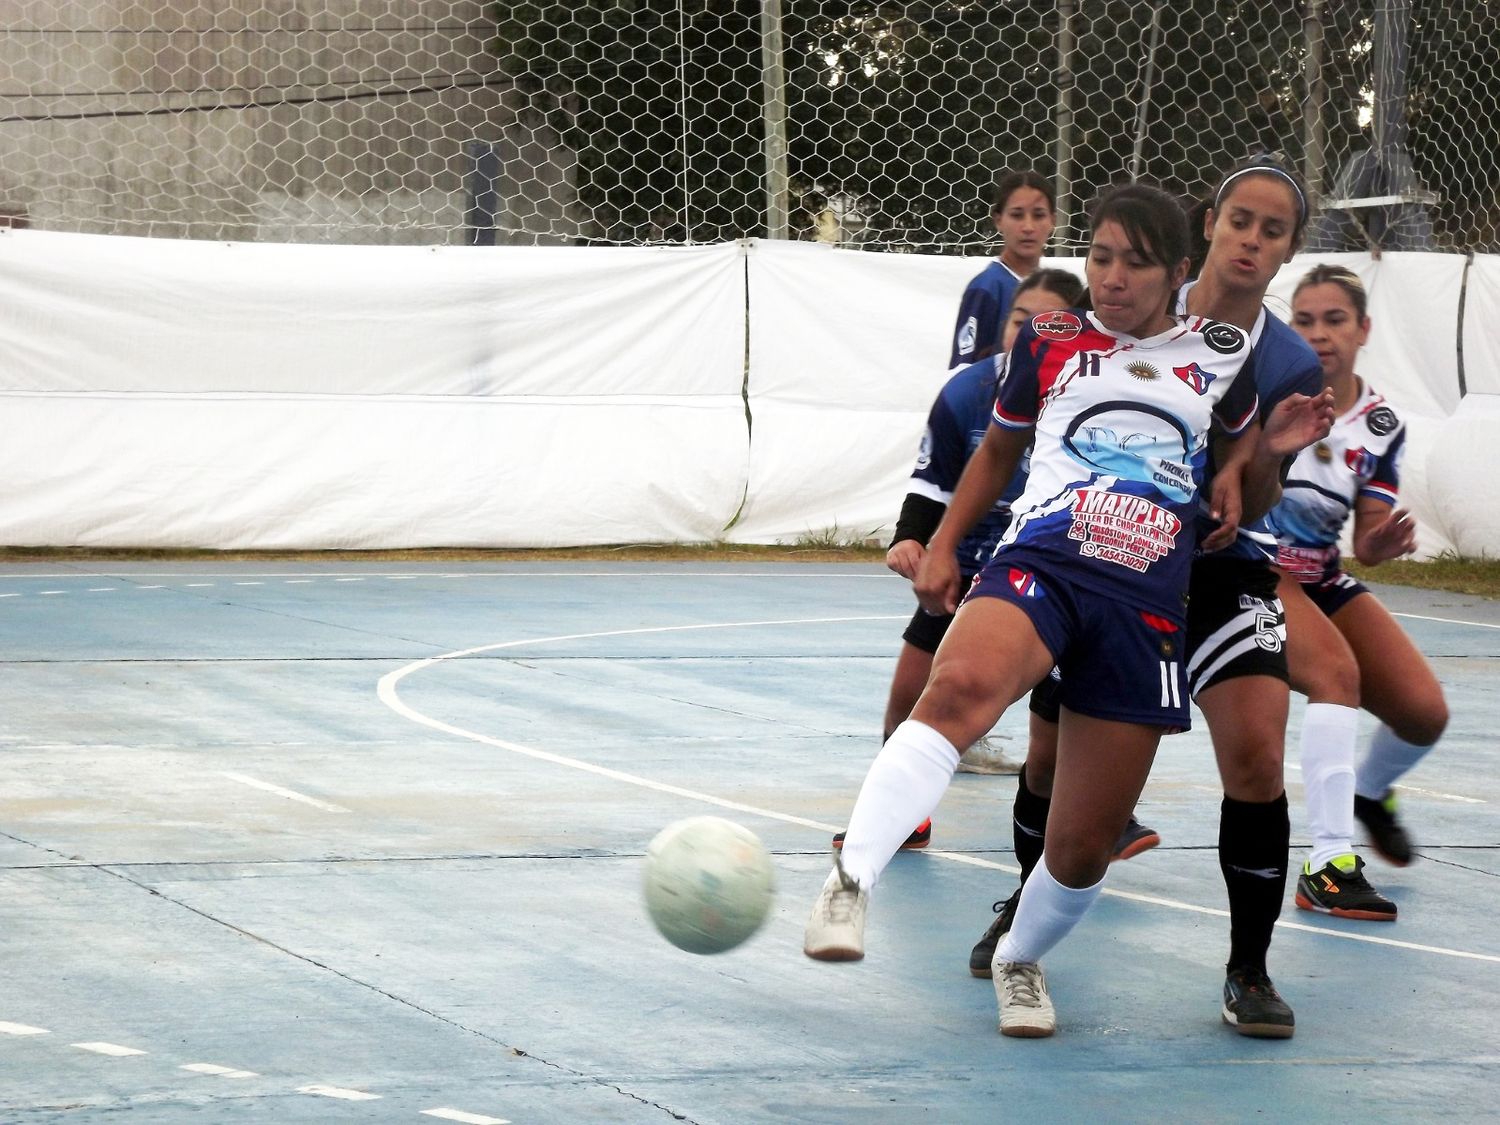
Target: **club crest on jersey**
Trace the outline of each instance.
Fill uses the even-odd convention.
[[[1079,317],[1071,313],[1063,311],[1057,311],[1038,315],[1032,319],[1031,326],[1036,335],[1046,340],[1063,341],[1074,339],[1082,332],[1083,324]]]
[[[1399,424],[1398,420],[1393,410],[1384,406],[1379,406],[1368,412],[1366,416],[1366,424],[1371,433],[1376,436],[1386,436],[1395,430]]]
[[[1214,373],[1203,370],[1198,363],[1194,362],[1186,366],[1178,366],[1173,368],[1174,374],[1197,394],[1201,396],[1206,394],[1211,384],[1218,376]]]
[[[977,338],[977,319],[971,315],[964,324],[957,337],[957,350],[960,355],[968,355],[974,351]]]
[[[1363,448],[1345,450],[1344,460],[1347,467],[1355,476],[1365,479],[1370,478],[1374,473],[1377,459],[1375,455]]]
[[[1232,325],[1222,322],[1212,322],[1204,327],[1202,334],[1205,344],[1212,350],[1221,354],[1232,354],[1238,351],[1244,346],[1245,338],[1241,330]]]
[[[1013,567],[1009,569],[1008,580],[1011,587],[1019,596],[1034,598],[1041,596],[1042,589],[1038,586],[1034,574]]]
[[[1142,381],[1150,381],[1160,378],[1160,371],[1148,362],[1137,360],[1126,365],[1126,371],[1135,378]]]
[[[1318,441],[1314,447],[1314,453],[1317,460],[1321,463],[1331,463],[1333,455],[1331,449],[1324,441]]]

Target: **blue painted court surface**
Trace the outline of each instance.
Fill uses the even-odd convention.
[[[959,774],[936,815],[932,850],[898,856],[874,895],[864,962],[817,964],[800,954],[803,923],[878,738],[880,714],[911,595],[878,565],[36,561],[0,568],[0,1122],[505,1122],[1494,1121],[1500,1062],[1500,706],[1500,604],[1388,587],[1379,592],[1434,663],[1453,710],[1449,734],[1400,794],[1422,858],[1399,871],[1371,859],[1371,880],[1400,904],[1396,925],[1334,921],[1287,907],[1272,950],[1271,974],[1298,1016],[1293,1040],[1238,1037],[1218,1016],[1228,921],[1215,852],[1219,787],[1203,729],[1165,741],[1139,813],[1164,836],[1160,848],[1114,867],[1098,907],[1046,963],[1061,1026],[1051,1041],[999,1037],[992,986],[967,974],[967,952],[1015,881],[1009,820],[1014,778]],[[703,812],[729,816],[758,833],[775,855],[779,894],[768,926],[737,951],[701,958],[674,950],[651,929],[639,895],[644,847],[666,823]],[[1288,768],[1296,856],[1306,847],[1298,771]],[[1020,751],[1024,707],[1000,725]]]

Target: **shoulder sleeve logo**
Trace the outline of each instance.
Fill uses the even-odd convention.
[[[1222,322],[1212,322],[1203,327],[1202,334],[1205,344],[1212,350],[1221,354],[1231,354],[1243,349],[1246,340],[1244,333],[1235,326]]]
[[[1376,436],[1385,436],[1393,432],[1399,426],[1399,421],[1392,408],[1381,406],[1370,411],[1366,417],[1366,424],[1371,433]]]

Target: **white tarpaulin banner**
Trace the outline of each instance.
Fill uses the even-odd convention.
[[[959,296],[984,259],[861,253],[796,242],[632,249],[293,246],[202,243],[21,231],[0,235],[0,397],[8,422],[0,486],[0,542],[16,545],[253,548],[579,545],[628,542],[848,540],[890,534],[930,406],[942,384]],[[1476,258],[1467,281],[1458,255],[1393,254],[1299,257],[1276,279],[1273,308],[1315,260],[1346,261],[1370,285],[1374,333],[1359,368],[1411,422],[1402,497],[1420,519],[1422,551],[1500,552],[1500,499],[1472,494],[1493,417],[1473,393],[1460,406],[1457,337],[1462,297],[1464,366],[1470,392],[1500,387],[1500,259]],[[1078,260],[1048,261],[1077,272]]]
[[[26,545],[366,548],[445,545],[525,546],[713,539],[740,507],[746,474],[744,407],[744,262],[738,245],[658,250],[230,245],[20,231],[0,237],[0,392],[8,420],[0,494],[0,543]]]

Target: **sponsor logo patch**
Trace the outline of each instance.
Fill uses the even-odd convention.
[[[1377,436],[1386,436],[1395,430],[1399,424],[1398,420],[1393,410],[1388,407],[1380,406],[1368,412],[1366,416],[1366,424],[1371,433]]]
[[[1244,333],[1235,326],[1222,322],[1212,322],[1203,329],[1202,334],[1205,344],[1212,350],[1221,354],[1232,354],[1242,349],[1245,342]]]
[[[1036,335],[1044,339],[1062,341],[1074,339],[1082,332],[1083,324],[1079,317],[1071,313],[1060,311],[1037,315],[1032,319],[1031,326]]]
[[[1119,565],[1141,574],[1172,550],[1183,524],[1172,512],[1144,497],[1086,488],[1076,492],[1072,510],[1072,522],[1066,536],[1079,543],[1079,555]]]

